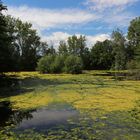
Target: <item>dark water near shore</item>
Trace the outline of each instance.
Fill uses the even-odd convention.
[[[73,108],[68,104],[59,104],[57,103],[51,104],[47,107],[42,108],[40,109],[28,111],[12,111],[12,109],[9,102],[8,101],[6,102],[1,102],[0,105],[0,127],[3,127],[7,125],[14,124],[15,126],[15,131],[21,130],[32,129],[36,130],[37,131],[45,131],[48,129],[50,129],[57,126],[62,125],[66,126],[68,123],[67,121],[71,119],[76,120],[79,114],[78,111]]]

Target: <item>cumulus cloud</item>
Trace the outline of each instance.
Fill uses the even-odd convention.
[[[91,9],[98,10],[103,10],[109,8],[118,7],[120,7],[118,8],[123,7],[134,3],[139,0],[87,0],[85,4],[89,6]]]
[[[110,38],[111,38],[109,34],[97,34],[99,35],[91,36],[87,36],[87,46],[91,46],[95,44],[97,41],[101,41],[101,42],[106,40],[106,39],[110,40]]]
[[[53,45],[57,47],[58,46],[60,41],[67,41],[68,37],[71,36],[71,35],[65,32],[54,32],[50,35],[46,36],[42,35],[41,40],[42,38],[42,41],[46,42],[50,45]]]
[[[69,34],[65,32],[55,32],[50,35],[48,36],[42,36],[42,41],[46,41],[49,43],[47,44],[53,45],[57,47],[58,47],[60,41],[67,41],[68,37],[72,36],[72,34]],[[86,43],[88,47],[90,47],[96,43],[98,41],[103,41],[107,39],[110,39],[110,35],[108,34],[99,34],[97,35],[92,35],[94,36],[88,35],[86,35],[86,40],[87,40]],[[74,34],[78,37],[81,35],[85,36],[84,34]]]
[[[108,26],[112,26],[121,27],[122,28],[123,27],[127,27],[132,19],[135,17],[132,13],[127,12],[123,12],[119,13],[118,11],[118,13],[114,12],[115,13],[112,12],[111,14],[107,14],[106,16],[107,17],[102,20],[106,23],[110,25]]]
[[[134,4],[140,0],[84,0],[87,1],[83,4],[86,4],[89,9],[90,7],[90,9],[98,14],[100,13],[101,16],[100,21],[104,22],[102,23],[107,23],[109,26],[114,28],[119,27],[119,28],[123,27],[127,27],[130,21],[135,17],[137,16],[132,13],[134,12],[132,12],[127,9],[128,7],[129,6]]]
[[[10,7],[12,6],[8,7],[8,11],[7,14],[9,14],[17,18],[19,18],[24,21],[31,22],[34,26],[35,27],[41,30],[41,29],[50,28],[56,27],[65,26],[65,27],[71,25],[83,24],[87,23],[91,21],[93,21],[99,18],[98,16],[86,11],[75,9],[64,9],[54,10],[38,8],[33,8],[25,6],[15,7]]]

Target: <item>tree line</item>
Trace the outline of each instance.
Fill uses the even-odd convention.
[[[136,69],[140,69],[140,17],[135,18],[131,21],[129,26],[127,35],[124,35],[121,30],[117,29],[113,31],[110,40],[106,40],[102,42],[98,41],[96,44],[91,47],[86,45],[86,37],[82,35],[78,37],[74,35],[68,38],[67,41],[60,41],[59,45],[57,49],[53,46],[49,46],[46,42],[42,42],[40,37],[38,35],[36,30],[32,28],[32,24],[27,22],[23,22],[19,19],[13,18],[15,17],[7,16],[3,15],[2,11],[7,10],[7,6],[6,8],[0,0],[0,72],[13,71],[31,71],[38,70],[44,73],[59,73],[63,72],[72,73],[80,73],[84,70],[107,70],[111,69],[118,70],[124,70],[129,68]]]

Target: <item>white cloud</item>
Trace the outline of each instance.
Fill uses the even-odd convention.
[[[100,42],[107,40],[105,39],[110,39],[110,35],[108,34],[97,34],[99,35],[91,36],[87,36],[87,45],[90,46],[94,45],[97,41],[102,41]]]
[[[38,29],[42,30],[42,29],[55,27],[66,26],[64,27],[71,25],[83,24],[87,23],[91,21],[93,21],[99,18],[98,16],[86,11],[75,9],[69,9],[51,10],[49,9],[33,8],[25,6],[20,6],[22,7],[8,7],[8,11],[7,14],[9,14],[17,18],[19,18],[24,21],[30,22]]]
[[[47,41],[49,45],[50,44],[53,45],[57,47],[58,47],[60,41],[67,41],[68,37],[72,36],[72,34],[70,34],[63,32],[55,32],[50,35],[48,36],[42,36],[42,41]],[[108,34],[99,34],[97,35],[92,35],[94,36],[88,35],[86,35],[86,41],[87,39],[86,43],[88,47],[90,47],[96,43],[98,41],[103,41],[107,39],[110,39],[110,35]],[[74,34],[79,37],[81,34]],[[84,34],[81,35],[85,36]]]
[[[108,26],[111,26],[116,27],[114,26],[119,27],[127,27],[132,19],[135,17],[132,13],[127,12],[123,12],[119,13],[120,12],[116,13],[115,12],[107,15],[105,16],[107,17],[102,20],[110,25]]]
[[[120,7],[118,8],[123,7],[134,3],[139,0],[86,0],[86,5],[88,5],[91,9],[98,10],[102,10],[115,7]]]
[[[67,41],[68,37],[71,36],[70,34],[62,32],[55,32],[50,35],[46,36],[44,36],[42,35],[41,39],[43,40],[41,41],[46,41],[48,44],[53,45],[57,47],[58,46],[60,41]]]
[[[128,6],[132,5],[139,1],[140,0],[84,0],[86,1],[85,3],[88,7],[89,8],[93,11],[99,15],[100,13],[101,17],[99,20],[100,21],[103,23],[107,23],[109,27],[114,28],[119,28],[126,27],[128,26],[130,21],[137,16],[131,12],[133,11],[128,10]]]

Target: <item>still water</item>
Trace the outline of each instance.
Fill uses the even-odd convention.
[[[3,102],[1,103],[0,104],[0,127],[3,127],[7,125],[13,124],[16,126],[15,129],[16,130],[20,130],[33,129],[37,131],[44,131],[51,128],[61,125],[67,125],[68,122],[67,121],[71,119],[76,120],[79,114],[78,111],[73,108],[68,104],[59,104],[57,103],[51,104],[47,107],[42,108],[40,109],[28,111],[13,111],[9,102]]]

